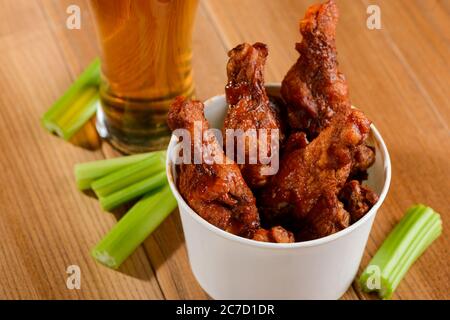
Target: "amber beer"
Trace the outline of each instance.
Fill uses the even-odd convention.
[[[109,139],[114,146],[125,153],[134,153],[165,148],[171,135],[166,124],[167,109],[172,99],[179,95],[192,96],[194,91],[191,64],[191,38],[196,9],[198,0],[90,0],[96,23],[101,52],[102,73],[103,77],[100,92],[102,104],[97,116],[97,127],[101,136]]]

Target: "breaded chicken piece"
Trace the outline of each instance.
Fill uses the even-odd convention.
[[[365,215],[379,199],[378,195],[374,192],[368,187],[363,185],[359,181],[351,180],[344,185],[339,194],[339,200],[344,204],[344,208],[348,211],[351,217],[351,224],[357,221]]]
[[[322,237],[340,230],[349,225],[350,218],[337,197],[339,192],[346,182],[350,174],[353,162],[353,155],[357,147],[366,139],[370,129],[370,122],[361,111],[343,106],[342,110],[339,110],[328,127],[323,130],[314,140],[305,147],[294,150],[286,154],[281,160],[280,171],[272,178],[270,183],[262,192],[260,198],[260,207],[266,220],[274,224],[289,221],[301,230],[296,235],[300,239],[310,239]]]
[[[291,128],[307,132],[309,140],[315,138],[323,128],[327,126],[341,104],[350,107],[348,88],[344,75],[339,72],[335,39],[336,35],[336,27],[338,19],[338,9],[334,0],[330,0],[325,3],[311,6],[307,11],[304,19],[300,21],[300,32],[303,37],[302,42],[296,44],[296,49],[300,55],[297,61],[287,73],[282,83],[281,94],[288,107],[288,118]]]
[[[283,140],[283,134],[280,129],[280,122],[279,117],[276,111],[271,105],[264,86],[264,68],[268,52],[267,45],[260,43],[251,44],[243,43],[234,48],[228,53],[229,59],[227,67],[228,82],[226,86],[226,96],[229,107],[224,123],[223,132],[223,136],[226,137],[226,129],[240,130],[244,133],[248,130],[256,130],[255,140],[245,139],[245,163],[238,163],[244,178],[248,185],[252,188],[259,188],[264,186],[267,182],[270,175],[263,171],[269,167],[261,162],[259,156],[255,163],[250,163],[249,156],[249,152],[253,147],[255,151],[265,150],[265,156],[271,156],[271,146],[275,156],[279,151],[279,140]],[[273,145],[270,138],[274,133],[277,129],[279,138]],[[267,129],[267,135],[263,137],[260,133],[259,129]]]
[[[283,243],[291,243],[295,242],[294,234],[280,226],[275,226],[268,230],[266,229],[261,228],[255,232],[254,237],[253,235],[253,240],[264,242]]]
[[[237,165],[231,159],[226,159],[223,151],[214,134],[208,131],[209,125],[204,116],[204,105],[199,101],[192,101],[186,100],[182,97],[178,97],[171,105],[168,116],[168,125],[175,134],[181,136],[181,132],[175,129],[185,129],[190,133],[191,141],[191,160],[189,164],[182,163],[178,167],[178,177],[177,182],[180,193],[192,209],[210,223],[228,232],[252,239],[255,231],[259,229],[259,217],[254,196],[245,182]],[[196,125],[203,134],[202,142],[194,140],[194,129]],[[211,158],[218,157],[223,157],[222,163],[217,163],[205,158],[205,150],[209,151]],[[200,152],[202,163],[194,164],[194,152]]]

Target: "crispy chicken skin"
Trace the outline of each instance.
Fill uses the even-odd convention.
[[[245,132],[250,129],[267,129],[267,136],[263,140],[257,130],[256,135],[258,150],[263,146],[266,148],[268,157],[271,155],[270,150],[271,142],[270,138],[272,129],[280,129],[280,122],[279,117],[276,111],[270,104],[264,85],[264,68],[268,52],[267,45],[260,43],[256,43],[252,45],[244,42],[228,52],[229,59],[227,67],[228,82],[226,86],[226,96],[229,107],[224,123],[223,134],[225,138],[227,129],[241,130]],[[239,164],[243,176],[248,185],[252,188],[259,188],[263,186],[267,183],[269,175],[265,174],[261,170],[266,166],[259,161],[255,164],[249,164],[249,143],[256,143],[251,142],[247,139],[245,143],[245,154],[246,160],[245,164]],[[281,140],[283,139],[281,130],[279,132]],[[274,151],[279,152],[273,145]]]
[[[288,72],[282,82],[281,94],[288,107],[288,115],[289,125],[294,129],[305,131],[310,139],[317,136],[322,129],[327,126],[340,105],[350,106],[347,83],[343,74],[338,71],[337,51],[335,41],[338,16],[338,9],[334,0],[330,0],[325,3],[311,6],[307,11],[304,19],[300,21],[300,31],[303,37],[302,42],[296,44],[296,49],[300,55],[297,61]]]
[[[293,222],[300,231],[296,235],[300,240],[312,239],[322,237],[340,230],[349,225],[350,218],[337,197],[338,193],[348,179],[353,163],[353,154],[358,146],[366,139],[370,129],[370,122],[361,111],[342,105],[328,127],[323,130],[313,141],[303,148],[296,149],[284,155],[281,161],[280,170],[271,180],[270,184],[263,190],[259,199],[264,218],[271,223],[284,223],[288,221]]]
[[[307,216],[303,225],[299,224],[299,230],[297,233],[297,241],[304,241],[311,240],[332,234],[346,228],[350,225],[350,215],[344,208],[343,204],[338,199],[335,193],[325,191],[315,204]]]
[[[351,173],[351,176],[356,176],[361,177],[361,180],[366,180],[367,176],[366,170],[374,164],[375,160],[375,149],[369,146],[365,142],[359,146],[355,150],[353,159],[354,161]]]
[[[261,228],[255,232],[254,237],[253,235],[253,240],[264,242],[285,243],[291,243],[295,242],[294,234],[280,226],[275,226],[268,230],[266,229]]]
[[[254,196],[245,182],[237,165],[228,158],[229,162],[221,164],[215,163],[208,164],[204,161],[200,164],[194,164],[194,160],[189,164],[179,164],[177,182],[179,191],[192,209],[210,223],[228,232],[248,238],[252,238],[255,231],[259,229],[259,217]],[[171,105],[168,116],[168,124],[171,130],[186,129],[190,132],[191,138],[192,157],[194,157],[194,151],[203,148],[208,148],[213,156],[218,155],[224,156],[223,151],[214,134],[207,131],[209,125],[203,114],[204,105],[199,101],[192,101],[186,100],[182,97],[178,97]],[[194,141],[194,122],[200,123],[204,136],[203,141]]]
[[[309,141],[308,142],[307,135],[303,132],[293,132],[288,138],[285,144],[284,148],[283,153],[286,154],[298,149],[304,148],[308,145]]]
[[[351,180],[344,185],[339,194],[339,198],[342,202],[344,204],[344,208],[350,213],[351,219],[351,224],[357,221],[365,215],[370,209],[378,200],[378,195],[366,186],[361,185],[359,181]]]

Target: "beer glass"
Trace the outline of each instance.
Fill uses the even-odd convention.
[[[101,136],[109,140],[113,146],[125,153],[134,153],[162,149],[166,147],[170,137],[170,132],[166,123],[166,117],[169,104],[174,97],[181,95],[189,97],[193,95],[194,90],[191,65],[191,38],[197,4],[198,0],[89,0],[94,17],[101,53],[102,80],[100,88],[101,106],[97,113],[97,129]]]

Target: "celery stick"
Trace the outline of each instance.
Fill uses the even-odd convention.
[[[150,191],[162,186],[167,183],[167,179],[165,171],[162,172],[147,178],[109,195],[105,197],[101,197],[99,198],[101,206],[104,210],[108,211],[117,207],[133,199],[143,195]]]
[[[403,225],[401,222],[395,232],[391,232],[383,244],[384,248],[378,255],[377,259],[373,258],[372,263],[378,265],[383,265],[382,273],[386,278],[391,274],[398,264],[398,262],[407,249],[411,242],[416,236],[423,226],[426,221],[427,215],[421,215],[419,210],[415,210],[410,213],[410,217],[402,219]]]
[[[153,154],[141,161],[123,168],[117,171],[115,171],[93,182],[91,186],[98,197],[105,197],[122,189],[138,182],[164,170],[165,166],[165,152],[159,152]]]
[[[395,269],[392,275],[390,275],[389,282],[390,285],[384,293],[383,296],[384,299],[390,299],[395,289],[398,285],[410,267],[414,262],[436,238],[440,235],[441,231],[441,226],[442,224],[438,216],[432,216],[429,220],[419,234],[415,237]]]
[[[89,189],[94,180],[98,179],[115,171],[136,163],[154,154],[161,153],[164,151],[159,151],[157,152],[153,152],[120,157],[95,161],[93,161],[75,165],[74,169],[77,186],[81,190]]]
[[[66,140],[70,139],[95,113],[99,104],[99,99],[98,88],[100,81],[100,63],[99,59],[95,59],[70,87],[64,94],[43,116],[41,120],[44,127],[49,131],[56,134]]]
[[[442,232],[442,222],[439,214],[432,209],[423,205],[418,205],[409,209],[398,225],[393,229],[362,274],[359,281],[364,291],[369,292],[376,291],[381,298],[386,299],[390,299],[393,293],[408,270],[413,263]],[[380,276],[381,288],[368,288],[368,282],[369,277],[373,276],[371,271],[373,266],[377,266],[380,270]]]
[[[111,268],[117,269],[125,259],[146,239],[177,206],[176,201],[172,194],[168,185],[167,185],[155,192],[148,194],[133,206],[125,215],[110,231],[91,251],[91,255],[99,262]]]

